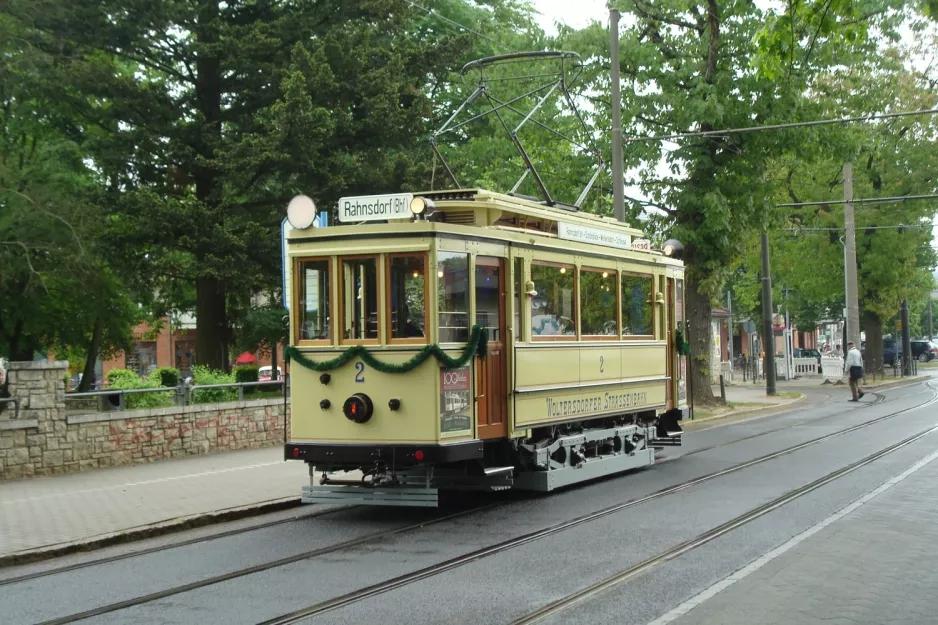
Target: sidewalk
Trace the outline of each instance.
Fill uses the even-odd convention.
[[[272,448],[216,454],[51,477],[0,482],[0,563],[15,561],[17,556],[36,550],[57,552],[77,544],[104,542],[118,534],[154,532],[154,526],[183,527],[195,518],[211,515],[229,515],[248,510],[272,509],[297,503],[302,487],[310,480],[306,463],[283,461],[283,447]]]

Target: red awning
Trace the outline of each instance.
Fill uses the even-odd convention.
[[[252,364],[256,362],[256,359],[254,355],[248,352],[244,352],[236,359],[235,364],[238,365]]]

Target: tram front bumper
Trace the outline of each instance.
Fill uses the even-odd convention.
[[[285,460],[300,460],[315,465],[348,467],[371,466],[381,464],[396,468],[403,468],[413,466],[446,464],[483,458],[483,443],[479,440],[442,444],[348,444],[289,442],[285,445]]]

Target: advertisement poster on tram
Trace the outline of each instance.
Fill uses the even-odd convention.
[[[440,371],[441,393],[440,401],[441,415],[441,433],[468,430],[471,426],[471,405],[470,401],[471,373],[469,366],[453,369],[445,369]]]

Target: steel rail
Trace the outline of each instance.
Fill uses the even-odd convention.
[[[681,483],[629,501],[617,504],[514,538],[384,581],[262,622],[257,625],[290,625],[423,580],[483,559],[607,516],[646,502],[673,494],[700,484],[797,451],[899,415],[928,406],[938,401],[938,392],[932,389],[932,398],[922,404],[903,409],[876,419],[836,432],[709,474]],[[937,425],[926,432],[938,431]]]
[[[99,558],[4,579],[0,579],[0,587],[7,585],[24,582],[48,576],[66,573],[94,566],[101,565],[187,546],[224,538],[280,525],[324,516],[342,511],[350,510],[359,506],[342,506],[303,515],[298,515],[245,527],[171,543]]]
[[[910,444],[938,431],[938,425],[933,425],[917,433],[803,486],[794,489],[771,501],[730,520],[664,552],[597,582],[583,589],[551,603],[534,612],[513,621],[510,625],[532,625],[558,614],[595,596],[630,580],[655,567],[673,560],[690,551],[706,544],[779,508]],[[938,399],[938,393],[932,399],[921,407],[935,403]]]
[[[851,427],[835,432],[657,491],[645,496],[624,502],[527,534],[362,589],[265,621],[259,625],[284,625],[297,622],[430,577],[475,561],[537,540],[640,504],[672,494],[700,484],[794,452],[931,404],[938,400],[938,393],[929,386],[934,397],[923,404],[903,409]],[[290,564],[410,531],[498,506],[494,503],[465,510],[401,528],[380,532],[261,564],[118,602],[42,622],[36,625],[63,625],[117,611]]]
[[[402,527],[369,534],[358,538],[311,550],[269,562],[260,564],[159,591],[41,622],[36,625],[63,625],[152,602],[172,596],[250,575],[315,557],[354,547],[377,540],[401,534],[494,507],[496,504],[486,504]]]
[[[697,449],[692,450],[682,454],[662,459],[658,464],[720,448],[737,443],[754,439],[763,436],[779,432],[799,426],[813,424],[828,419],[839,416],[843,416],[843,413],[836,413],[811,419],[804,420],[788,425],[757,433],[729,441],[718,443]],[[870,392],[877,397],[874,401],[865,404],[858,409],[863,409],[882,404],[886,399],[885,395],[875,392]],[[769,416],[775,416],[805,408],[803,406],[780,411]],[[863,423],[875,423],[876,420]]]

